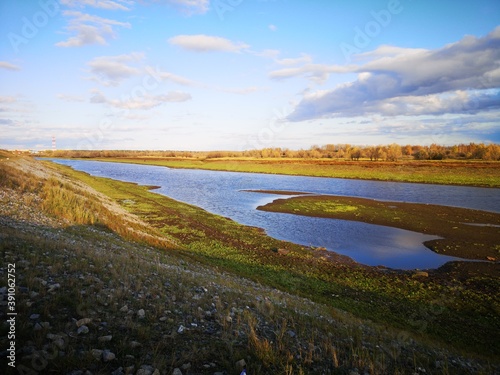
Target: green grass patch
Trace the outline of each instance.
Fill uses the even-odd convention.
[[[483,211],[454,207],[424,204],[397,202],[380,201],[362,198],[338,196],[300,196],[287,199],[279,199],[257,208],[264,211],[288,213],[298,215],[332,218],[357,221],[393,227],[439,236],[444,238],[425,242],[427,246],[434,251],[448,255],[471,259],[485,260],[489,259],[493,261],[500,257],[498,246],[500,242],[500,214]]]

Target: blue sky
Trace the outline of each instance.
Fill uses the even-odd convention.
[[[0,149],[49,149],[54,135],[59,149],[124,149],[235,150],[270,147],[303,148],[330,143],[371,144],[452,144],[473,142],[500,143],[500,4],[499,0],[457,1],[391,0],[385,1],[210,0],[35,0],[31,1],[1,1],[0,9]]]

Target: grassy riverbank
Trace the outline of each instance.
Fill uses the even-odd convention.
[[[244,357],[252,374],[283,373],[347,373],[355,368],[375,374],[412,373],[421,368],[433,373],[474,372],[490,373],[500,347],[499,320],[500,303],[497,292],[500,286],[495,264],[454,264],[429,273],[395,271],[361,266],[341,256],[272,239],[256,228],[245,227],[230,220],[157,194],[145,187],[92,176],[63,166],[29,160],[1,161],[2,213],[2,251],[7,262],[19,262],[19,285],[28,289],[19,292],[20,336],[39,352],[52,347],[48,333],[68,335],[68,348],[64,348],[65,356],[52,358],[50,365],[64,370],[91,368],[97,373],[147,363],[166,372],[189,363],[193,372],[212,374],[217,370],[237,373],[236,362]],[[118,359],[108,362],[94,358],[92,349],[113,351]],[[89,317],[90,335],[78,334],[74,321]],[[28,319],[33,314],[39,314],[42,321],[50,321],[50,327],[37,332],[33,327],[38,318]],[[147,311],[144,319],[138,315],[141,308]],[[130,342],[137,342],[141,345],[131,350]],[[113,335],[111,342],[100,338]],[[59,288],[51,289],[58,282]]]
[[[500,214],[476,210],[445,206],[399,202],[380,201],[354,197],[332,196],[306,196],[279,199],[256,209],[272,212],[279,212],[307,216],[332,218],[357,221],[399,228],[439,236],[444,238],[425,242],[426,246],[438,253],[464,258],[483,260],[490,259],[494,261],[500,258]]]
[[[342,161],[323,159],[301,159],[271,158],[267,159],[255,158],[214,158],[208,159],[186,158],[144,158],[100,158],[95,160],[164,166],[172,168],[182,168],[276,174],[361,179],[388,181],[425,183],[493,187],[500,187],[500,162],[470,161],[404,161],[398,162],[352,161]]]

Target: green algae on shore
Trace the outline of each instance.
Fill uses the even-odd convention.
[[[435,252],[468,259],[493,260],[500,258],[500,214],[491,212],[454,207],[436,205],[401,202],[390,202],[356,197],[308,195],[276,200],[263,206],[256,208],[264,211],[288,213],[298,215],[352,220],[404,229],[427,234],[437,235],[444,238],[428,241],[424,244]]]

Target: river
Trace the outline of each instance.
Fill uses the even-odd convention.
[[[400,229],[352,221],[308,217],[295,215],[257,211],[256,207],[282,197],[276,195],[244,191],[249,190],[284,190],[323,194],[364,197],[382,200],[445,205],[500,212],[500,189],[405,183],[279,175],[183,169],[173,169],[165,167],[118,163],[59,159],[51,160],[94,175],[146,185],[160,186],[155,192],[202,208],[212,213],[227,217],[243,224],[262,228],[272,237],[308,246],[322,247],[350,257],[360,263],[373,266],[382,265],[390,268],[405,269],[424,269],[435,268],[457,258],[436,254],[424,246],[423,242],[437,237]]]

